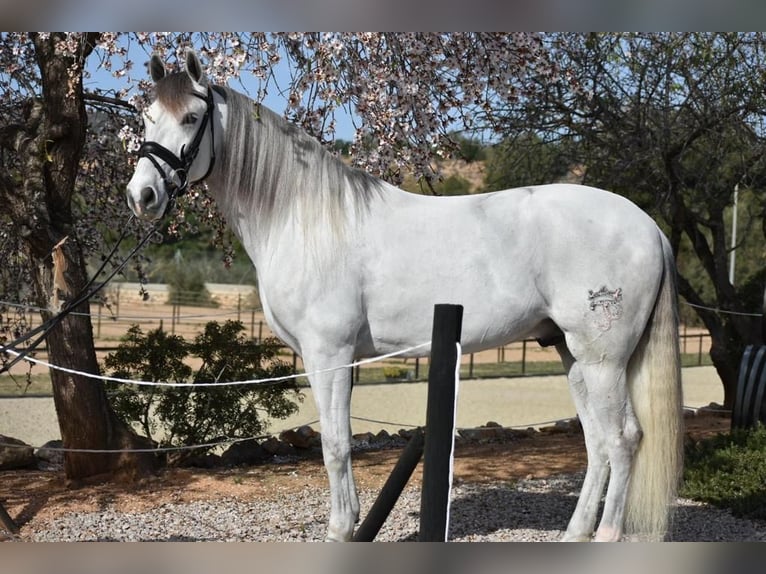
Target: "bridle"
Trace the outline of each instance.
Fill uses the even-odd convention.
[[[215,163],[215,142],[214,123],[212,119],[212,113],[214,108],[213,89],[225,98],[225,93],[216,86],[208,87],[205,96],[195,92],[192,95],[205,101],[207,106],[199,127],[192,141],[187,145],[182,146],[179,156],[157,142],[151,141],[144,141],[137,151],[139,158],[144,157],[148,159],[159,173],[167,189],[169,198],[167,211],[172,205],[176,197],[185,194],[190,183],[194,183],[205,180],[213,170]],[[208,168],[203,177],[191,182],[188,175],[191,166],[198,154],[201,142],[208,124],[210,128],[210,160]],[[158,159],[164,161],[170,169],[169,173],[164,170]]]

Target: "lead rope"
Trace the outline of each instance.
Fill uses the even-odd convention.
[[[58,313],[24,335],[19,337],[9,344],[0,346],[0,353],[8,352],[16,356],[0,367],[0,374],[6,372],[20,361],[24,359],[41,344],[51,330],[55,327],[78,306],[87,301],[106,286],[113,277],[124,269],[128,262],[151,238],[157,230],[158,225],[154,224],[140,241],[120,263],[107,275],[105,280],[98,285],[93,287],[96,280],[113,257],[127,234],[127,230],[136,216],[131,215],[119,238],[96,272],[86,283],[76,297],[67,302],[63,308]],[[21,350],[19,346],[39,334],[37,338]]]

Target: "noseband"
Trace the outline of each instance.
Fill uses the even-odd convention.
[[[190,183],[195,183],[205,180],[211,173],[215,163],[215,150],[214,123],[212,119],[212,112],[214,108],[213,93],[214,88],[208,88],[205,96],[195,93],[191,95],[204,100],[207,105],[202,121],[194,137],[188,146],[182,146],[179,157],[171,151],[157,142],[149,141],[143,142],[138,151],[139,158],[144,157],[150,160],[160,174],[170,196],[169,206],[175,197],[185,193]],[[210,127],[211,141],[211,153],[208,169],[203,177],[193,182],[189,182],[188,173],[198,153],[203,136],[209,122]],[[166,163],[171,170],[168,174],[161,166],[158,158]]]

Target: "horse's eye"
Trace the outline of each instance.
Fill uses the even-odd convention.
[[[187,113],[183,118],[181,123],[183,124],[181,125],[192,125],[196,123],[198,115],[194,113]]]

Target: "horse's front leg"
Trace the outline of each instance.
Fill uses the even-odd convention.
[[[318,374],[309,378],[320,419],[323,458],[329,481],[331,501],[330,517],[326,537],[327,541],[347,541],[351,539],[360,508],[351,465],[351,437],[350,414],[351,384],[350,369],[342,369]],[[354,357],[352,350],[329,357],[304,356],[304,365],[308,373],[350,363]]]

